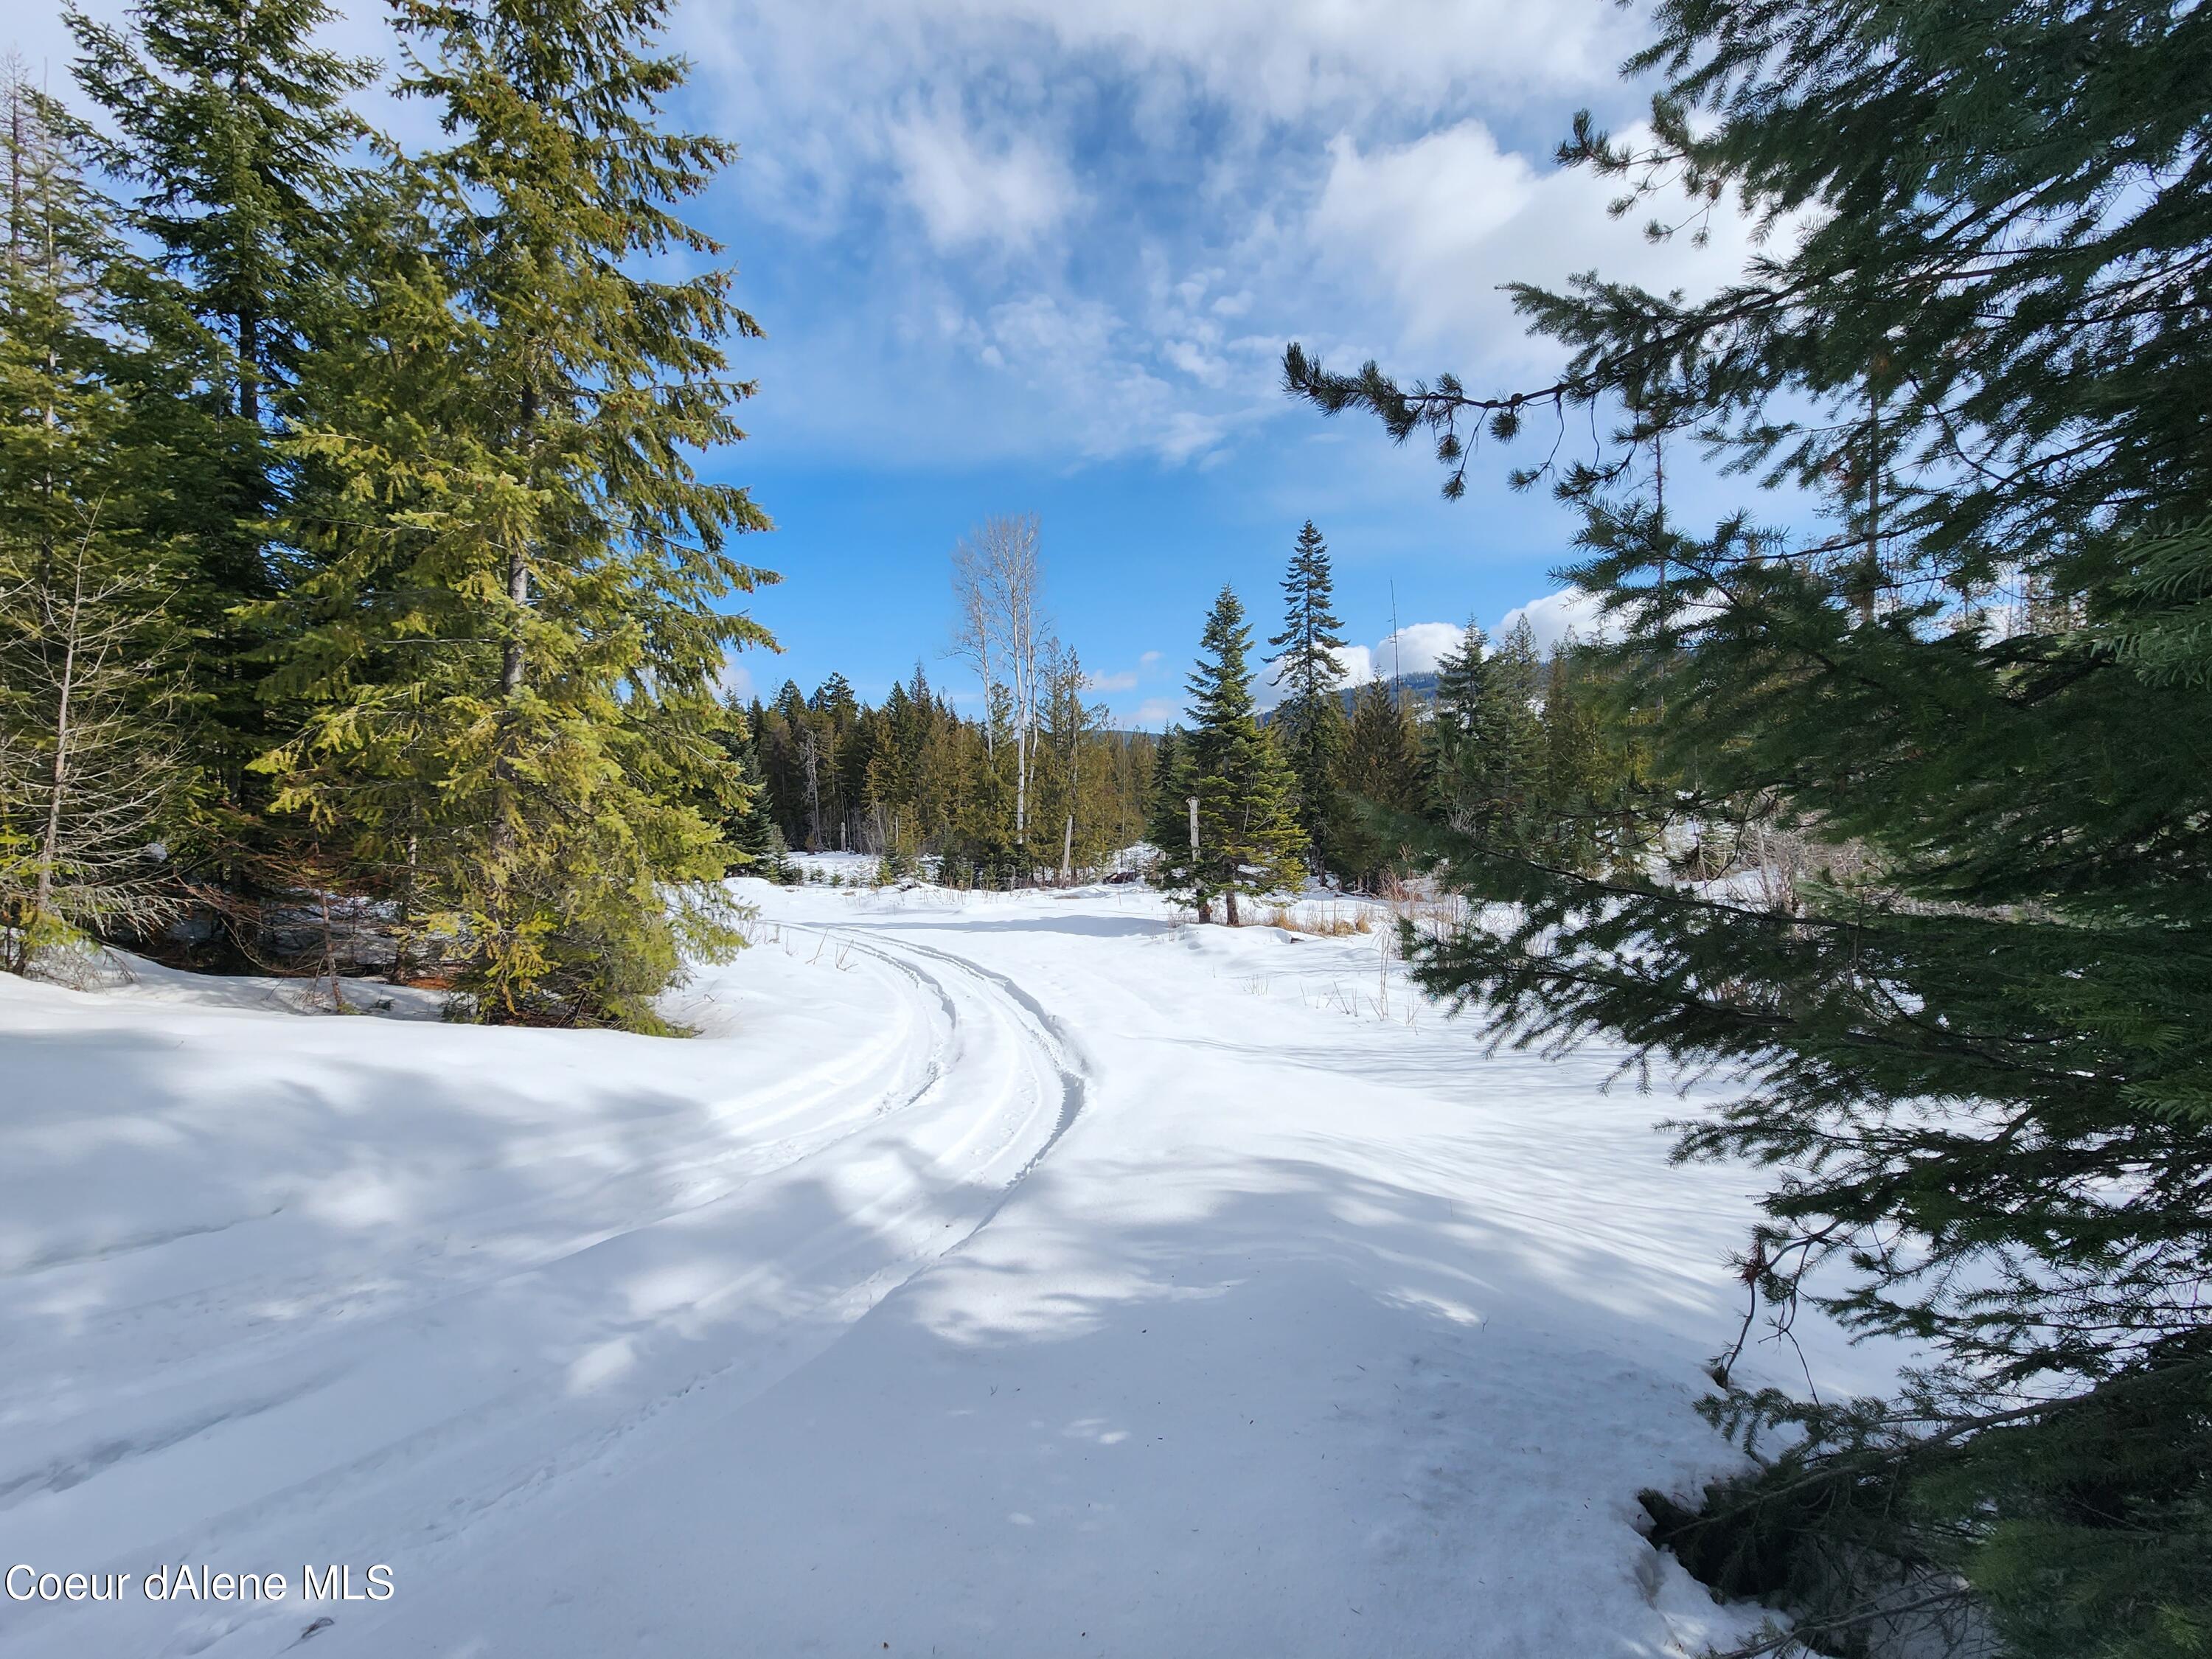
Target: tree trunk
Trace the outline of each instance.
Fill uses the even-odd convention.
[[[1233,928],[1240,926],[1236,891],[1233,888],[1226,890],[1224,895],[1226,925]]]
[[[1072,845],[1074,823],[1074,817],[1072,811],[1066,817],[1064,831],[1063,851],[1060,873],[1062,884],[1066,884],[1070,878],[1072,872]]]
[[[500,683],[501,696],[510,697],[519,690],[523,679],[525,662],[521,617],[516,615],[506,647]],[[507,595],[518,611],[528,603],[528,561],[525,550],[519,546],[510,549],[507,575]]]
[[[42,840],[32,917],[33,923],[46,917],[51,911],[54,870],[58,858],[63,802],[66,787],[70,734],[70,722],[76,649],[81,623],[83,592],[83,562],[81,555],[76,568],[58,696],[54,750],[50,775],[50,792],[46,820]]]

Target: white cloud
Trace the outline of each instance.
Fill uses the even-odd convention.
[[[723,665],[716,681],[717,688],[722,694],[733,696],[742,702],[750,702],[756,694],[755,682],[750,669],[732,657],[726,655]]]
[[[1378,678],[1434,672],[1443,654],[1455,647],[1465,631],[1462,626],[1441,623],[1409,623],[1371,646],[1351,643],[1331,653],[1340,670],[1341,688],[1355,688]],[[1255,699],[1263,709],[1275,708],[1282,701],[1279,665],[1265,666],[1255,681]]]
[[[819,257],[785,260],[836,267],[834,286],[756,297],[771,337],[760,429],[816,447],[896,443],[906,459],[1098,461],[1146,454],[1169,464],[1216,465],[1248,432],[1299,418],[1276,385],[1276,358],[1285,339],[1395,360],[1465,337],[1456,291],[1480,294],[1520,273],[1546,203],[1601,217],[1602,188],[1566,203],[1537,161],[1501,149],[1472,112],[1528,131],[1544,151],[1577,106],[1618,98],[1614,72],[1637,22],[1597,3],[1541,9],[1496,0],[851,0],[831,9],[744,0],[685,0],[674,42],[699,62],[703,106],[744,146],[731,237],[740,256],[761,235],[817,242]],[[1048,310],[1086,337],[1018,337]],[[843,388],[890,383],[900,398],[853,399]],[[970,325],[948,335],[934,320],[946,306]]]
[[[1500,636],[1522,620],[1528,621],[1540,653],[1550,653],[1571,631],[1580,642],[1593,643],[1610,637],[1613,630],[1602,615],[1597,598],[1578,588],[1568,587],[1533,600],[1506,613],[1497,631]]]
[[[1141,702],[1129,717],[1133,726],[1139,728],[1162,726],[1181,720],[1183,714],[1181,703],[1176,700],[1165,698],[1153,698]]]
[[[1443,656],[1456,647],[1464,635],[1465,626],[1437,622],[1407,624],[1376,644],[1370,655],[1371,672],[1375,677],[1387,678],[1395,674],[1434,673]]]
[[[1108,674],[1086,676],[1085,685],[1091,691],[1109,692],[1133,690],[1138,684],[1138,673],[1133,670]]]
[[[1603,264],[1666,285],[1688,269],[1731,270],[1725,249],[1693,262],[1682,245],[1655,251],[1602,214],[1606,182],[1552,171],[1545,154],[1577,105],[1626,107],[1614,69],[1644,27],[1639,18],[1595,1],[1552,8],[1485,0],[848,0],[832,7],[769,0],[680,0],[669,42],[699,65],[672,115],[740,141],[744,159],[687,212],[728,240],[769,340],[739,350],[738,368],[763,380],[751,424],[786,451],[896,454],[902,462],[1097,461],[1144,455],[1170,465],[1212,465],[1267,424],[1310,421],[1276,386],[1275,355],[1293,337],[1340,361],[1371,354],[1413,372],[1449,366],[1479,380],[1519,372],[1532,356],[1496,284]],[[344,0],[334,37],[390,56],[389,32],[371,0]],[[34,8],[20,33],[33,58],[69,55],[59,31]],[[125,0],[87,0],[98,15]]]
[[[1328,143],[1329,171],[1312,210],[1310,233],[1316,247],[1354,292],[1387,301],[1401,332],[1399,349],[1452,350],[1462,372],[1515,374],[1556,358],[1553,346],[1529,339],[1502,285],[1511,280],[1559,286],[1573,273],[1598,267],[1658,290],[1710,291],[1738,272],[1751,245],[1747,224],[1724,204],[1711,215],[1708,246],[1699,247],[1689,230],[1655,246],[1643,234],[1652,212],[1634,212],[1616,221],[1605,210],[1620,186],[1584,169],[1562,170],[1502,148],[1483,120],[1468,117],[1407,141],[1365,145],[1343,132]],[[1650,135],[1632,128],[1622,136],[1631,143]],[[1653,210],[1662,216],[1674,203],[1662,198]]]
[[[1374,653],[1369,647],[1363,645],[1348,645],[1337,650],[1333,654],[1342,674],[1342,684],[1346,686],[1361,686],[1374,678]]]
[[[943,252],[991,242],[1025,250],[1072,214],[1080,198],[1064,160],[1025,135],[1000,136],[995,142],[980,139],[958,115],[940,112],[904,118],[889,130],[890,149],[908,198],[920,213],[933,244]]]

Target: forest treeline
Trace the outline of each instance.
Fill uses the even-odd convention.
[[[1311,520],[1297,534],[1283,580],[1280,631],[1257,643],[1242,600],[1225,587],[1203,623],[1183,720],[1158,736],[1115,728],[1074,652],[1036,621],[1035,698],[1024,702],[1021,617],[1042,618],[1042,569],[1033,520],[991,520],[955,557],[955,594],[964,631],[958,653],[978,667],[981,713],[971,714],[921,665],[872,708],[836,673],[808,693],[787,681],[771,702],[750,703],[736,746],[742,771],[764,787],[734,839],[763,873],[778,874],[785,849],[880,854],[884,880],[921,871],[945,885],[1008,887],[1132,867],[1122,856],[1144,842],[1153,853],[1134,867],[1208,920],[1238,921],[1237,901],[1322,883],[1369,892],[1411,870],[1415,842],[1431,827],[1504,829],[1564,864],[1597,873],[1653,856],[1668,817],[1651,783],[1638,706],[1617,696],[1603,657],[1569,637],[1545,657],[1524,620],[1494,643],[1472,623],[1419,693],[1381,678],[1354,686],[1345,674],[1331,554]],[[975,592],[979,550],[1017,548],[1022,605]]]

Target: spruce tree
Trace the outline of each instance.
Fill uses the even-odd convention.
[[[1302,526],[1283,584],[1285,608],[1284,629],[1268,641],[1279,650],[1269,659],[1284,696],[1271,722],[1297,781],[1294,809],[1308,842],[1308,860],[1316,870],[1331,866],[1330,842],[1340,817],[1332,773],[1346,737],[1346,721],[1337,689],[1344,677],[1334,653],[1344,647],[1341,621],[1333,612],[1333,572],[1326,543],[1310,519]]]
[[[1370,680],[1357,692],[1345,747],[1335,772],[1335,785],[1349,806],[1339,832],[1337,853],[1344,875],[1370,890],[1398,863],[1405,822],[1425,805],[1419,730],[1407,710],[1384,681]]]
[[[1626,631],[1610,666],[1648,711],[1656,775],[1699,819],[1795,833],[1824,851],[1826,872],[1770,905],[1640,870],[1604,883],[1495,855],[1461,871],[1484,895],[1520,901],[1420,950],[1424,980],[1524,1042],[1620,1039],[1642,1055],[1747,1071],[1751,1091],[1688,1129],[1687,1155],[1754,1158],[1782,1170],[1741,1271],[1771,1309],[1812,1294],[1850,1325],[1915,1339],[1940,1362],[1895,1405],[1822,1406],[1767,1393],[1718,1396],[1717,1420],[1790,1426],[1780,1455],[1669,1535],[1711,1559],[1743,1547],[1844,1565],[1802,1577],[1801,1634],[1842,1640],[1863,1626],[1868,1548],[1927,1567],[1905,1594],[1978,1593],[2011,1650],[2026,1656],[2177,1656],[2212,1643],[2212,1329],[2200,1291],[2212,1261],[2212,769],[2200,735],[2212,729],[2212,470],[2200,395],[2212,362],[2212,201],[2203,164],[2212,27],[2201,9],[2142,1],[2092,8],[1782,0],[1664,0],[1631,72],[1660,76],[1650,141],[1624,146],[1580,118],[1562,157],[1619,180],[1631,200],[1669,179],[1688,185],[1696,216],[1734,191],[1753,222],[1791,234],[1708,301],[1589,277],[1562,292],[1516,289],[1523,313],[1569,351],[1553,385],[1478,396],[1449,377],[1408,389],[1379,371],[1333,376],[1293,348],[1286,377],[1325,410],[1370,407],[1399,435],[1431,429],[1456,494],[1473,422],[1508,440],[1533,416],[1601,404],[1621,415],[1615,443],[1559,477],[1585,516],[1575,579]],[[1671,428],[1692,427],[1739,471],[1794,483],[1826,509],[1823,529],[1790,535],[1735,516],[1693,536],[1662,511],[1654,464]]]
[[[1536,663],[1525,636],[1492,653],[1484,631],[1470,620],[1458,644],[1440,659],[1434,713],[1426,732],[1431,811],[1462,832],[1488,841],[1511,842],[1533,809],[1539,762],[1540,725],[1531,699]]]
[[[1180,726],[1170,726],[1161,734],[1155,753],[1151,787],[1146,797],[1146,837],[1157,853],[1151,877],[1155,886],[1164,891],[1185,891],[1194,881],[1194,872],[1188,826],[1188,800],[1194,792],[1186,738]]]
[[[1540,822],[1531,830],[1531,840],[1544,859],[1582,873],[1598,874],[1607,866],[1608,830],[1620,781],[1608,750],[1605,723],[1571,643],[1556,650],[1548,665],[1541,718]]]
[[[190,388],[148,389],[170,401],[165,448],[171,460],[164,528],[195,560],[177,600],[194,639],[205,763],[220,783],[231,835],[243,830],[245,765],[265,742],[269,716],[254,693],[270,640],[240,622],[240,609],[279,591],[286,562],[277,528],[289,470],[279,444],[315,331],[331,327],[352,255],[338,222],[342,203],[359,186],[349,154],[366,131],[346,100],[374,74],[374,64],[319,48],[312,38],[334,15],[323,0],[141,0],[118,26],[97,22],[71,7],[64,15],[80,51],[75,76],[105,123],[82,131],[103,172],[131,192],[125,223],[154,250],[158,270],[137,285],[140,328],[158,331],[158,345],[198,371]]]
[[[1182,759],[1188,793],[1198,798],[1199,837],[1194,856],[1185,841],[1184,864],[1170,866],[1167,885],[1188,896],[1207,920],[1213,898],[1222,899],[1228,924],[1238,925],[1237,896],[1297,887],[1303,874],[1303,836],[1290,805],[1295,781],[1272,735],[1257,721],[1248,653],[1252,641],[1241,601],[1224,586],[1212,608],[1201,641],[1201,654],[1188,684],[1193,720]]]
[[[729,648],[767,638],[756,623],[716,602],[771,578],[735,560],[729,538],[767,522],[743,489],[701,481],[690,458],[740,438],[730,409],[750,388],[727,377],[723,342],[757,331],[731,301],[726,268],[662,281],[642,262],[673,250],[704,261],[720,250],[674,214],[732,154],[723,141],[662,131],[655,108],[683,81],[684,64],[650,51],[665,11],[655,0],[598,0],[553,10],[502,0],[452,6],[404,0],[400,93],[436,107],[446,143],[424,156],[393,157],[394,191],[363,206],[362,237],[382,258],[344,349],[319,352],[293,447],[307,477],[291,518],[307,568],[282,605],[291,645],[268,693],[307,705],[300,731],[264,761],[282,783],[277,805],[350,830],[365,859],[420,865],[466,945],[465,1005],[484,1018],[657,1023],[649,999],[694,953],[733,944],[719,883],[729,856],[705,799],[733,797],[740,784],[720,738],[728,720],[712,690]]]
[[[0,259],[0,968],[22,973],[52,962],[57,949],[102,935],[141,938],[173,911],[179,894],[166,842],[181,824],[189,788],[179,726],[184,629],[169,603],[182,574],[182,552],[160,529],[167,477],[141,392],[164,375],[129,329],[128,308],[116,288],[130,276],[112,209],[87,185],[65,118],[9,62],[0,77],[0,171],[7,187],[4,261]]]
[[[729,873],[783,881],[787,876],[787,848],[770,813],[768,792],[763,781],[757,726],[732,694],[724,699],[727,720],[720,739],[735,775],[722,804],[721,833],[730,852]]]

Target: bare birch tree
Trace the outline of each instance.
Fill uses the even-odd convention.
[[[953,576],[957,616],[953,653],[975,667],[983,685],[988,707],[993,690],[1002,684],[1010,695],[1011,734],[1015,746],[1015,833],[1018,842],[1026,836],[1042,680],[1042,665],[1051,647],[1050,625],[1042,608],[1038,515],[1030,514],[989,517],[953,550]]]

